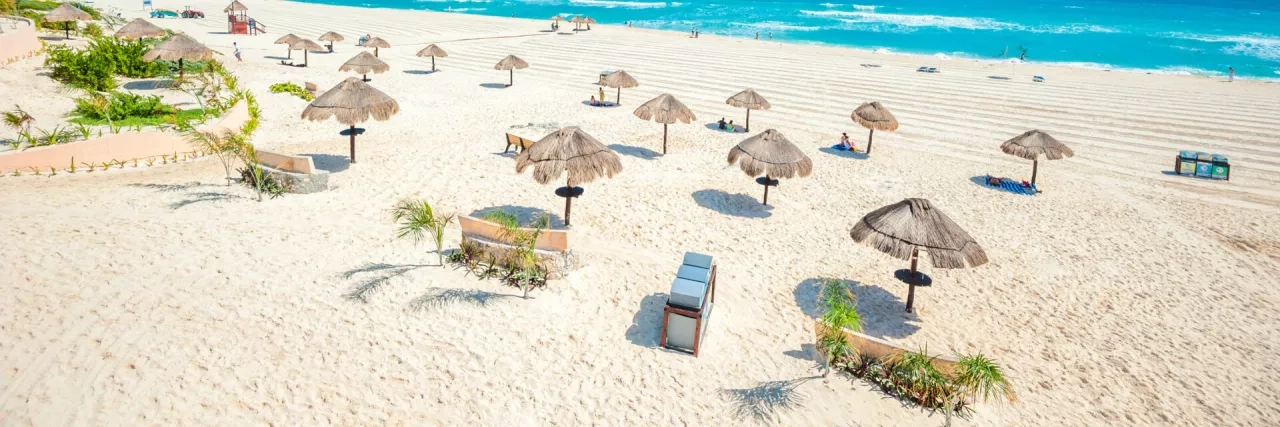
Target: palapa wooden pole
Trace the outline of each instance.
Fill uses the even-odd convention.
[[[764,184],[765,188],[764,192],[763,205],[768,205],[767,201],[770,184],[770,179],[769,174],[765,176]]]
[[[870,154],[871,152],[871,148],[873,140],[874,130],[875,129],[870,129],[869,131],[869,135],[867,145],[866,154]]]
[[[356,140],[356,129],[355,125],[351,125],[349,130],[350,132],[350,163],[356,163],[355,138]]]
[[[435,59],[435,55],[431,56],[432,69],[432,73],[436,71]]]
[[[745,131],[749,133],[750,131],[750,113],[751,109],[747,107],[746,116],[746,126]]]
[[[309,57],[308,52],[305,48],[304,51],[304,67],[308,66],[309,64]]]
[[[287,51],[287,59],[291,59],[291,50],[292,52],[291,46],[286,45]]]
[[[509,84],[507,85],[508,87],[513,86],[513,80],[514,72],[514,68],[510,70],[509,71]]]
[[[571,201],[573,197],[573,187],[568,179],[566,181],[566,192],[565,221],[565,225],[568,226],[570,225]]]
[[[178,61],[179,69],[179,80],[182,80],[184,76],[184,62],[183,58],[180,57]]]
[[[1038,157],[1037,159],[1033,159],[1033,172],[1030,183],[1033,185],[1036,183],[1037,174],[1038,170]]]
[[[918,252],[918,247],[914,247],[912,253],[910,273],[907,277],[908,281],[912,280],[917,272]],[[909,287],[909,292],[906,304],[906,312],[913,312],[914,292],[915,284],[908,283]]]
[[[668,129],[668,124],[664,124],[664,129],[663,150],[663,154],[665,155],[667,151]]]
[[[621,105],[620,94],[621,89],[620,86],[617,90],[616,101],[619,106]]]

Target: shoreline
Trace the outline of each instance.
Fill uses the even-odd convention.
[[[772,40],[759,40],[749,37],[724,34],[706,33],[699,36],[726,38],[734,40],[753,41],[799,46],[815,46],[850,50],[871,55],[878,55],[913,58],[923,61],[920,65],[926,65],[930,62],[951,62],[968,61],[985,64],[1000,65],[1038,66],[1145,75],[1176,76],[1208,78],[1226,78],[1228,73],[1210,70],[1190,65],[1174,65],[1161,68],[1147,68],[1125,67],[1087,61],[1021,61],[1014,58],[982,58],[971,52],[924,52],[900,51],[893,47],[864,47],[831,42],[808,40],[790,40],[781,38]],[[379,10],[408,11],[447,14],[455,14],[491,18],[530,21],[550,21],[544,19],[526,18],[452,10],[442,10],[324,3],[295,0],[283,0],[289,2],[313,5]],[[623,24],[601,22],[593,25],[615,29],[649,31],[674,34],[688,34],[687,31],[671,29],[644,27],[628,27]],[[1275,77],[1236,75],[1235,80],[1268,83],[1280,83],[1280,68]]]

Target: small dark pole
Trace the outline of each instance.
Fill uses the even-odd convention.
[[[566,181],[566,195],[565,218],[565,225],[568,226],[570,225],[571,201],[573,197],[573,187],[568,179]]]
[[[287,59],[291,59],[291,53],[292,49],[291,46],[286,46],[287,48]]]
[[[309,61],[308,54],[309,53],[305,48],[304,51],[304,67],[308,66]]]
[[[362,74],[362,81],[367,82],[370,80],[367,78],[367,74]]]
[[[1033,172],[1030,183],[1033,185],[1036,183],[1036,179],[1038,170],[1038,157],[1037,159],[1033,159]]]
[[[665,155],[667,151],[667,144],[668,128],[668,124],[664,124],[664,129],[663,150],[663,154]]]
[[[349,131],[350,129],[350,163],[356,163],[355,144],[356,133],[356,129],[355,125],[351,125]]]
[[[69,36],[70,22],[64,22],[64,28],[65,32],[64,33],[64,38],[68,40],[69,40]]]
[[[329,53],[333,53],[333,41],[330,41],[330,42],[327,47]]]
[[[620,96],[620,92],[621,88],[619,87],[617,90],[616,100],[618,105],[622,105],[621,103]]]
[[[514,72],[514,68],[510,70],[509,71],[509,82],[508,87],[513,86],[513,80]]]
[[[915,278],[917,272],[918,252],[918,247],[913,249],[911,260],[911,265],[910,274],[907,276],[909,281]],[[909,287],[909,292],[906,304],[906,312],[913,312],[914,292],[915,284],[908,283]]]
[[[763,205],[768,205],[767,201],[769,188],[770,186],[770,179],[769,175],[766,175],[765,178],[764,183],[765,189],[764,194]]]
[[[379,52],[377,47],[375,47],[375,57],[378,57],[378,54]]]
[[[750,120],[750,113],[751,109],[747,107],[746,116],[746,129],[745,131],[749,133],[750,131],[750,126],[749,128]]]
[[[436,67],[434,59],[435,59],[435,56],[431,56],[432,69],[432,73],[436,71]]]
[[[873,141],[874,129],[870,129],[869,132],[869,136],[868,138],[866,154],[870,154],[871,152],[872,143]]]
[[[179,66],[179,74],[180,72],[179,80],[182,80],[184,77],[184,63],[183,58],[180,57],[178,62]]]

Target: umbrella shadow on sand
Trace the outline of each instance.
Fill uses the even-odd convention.
[[[772,206],[762,205],[760,200],[755,197],[741,193],[730,194],[720,190],[705,189],[696,191],[691,195],[698,205],[726,215],[750,218],[767,218],[771,216]]]
[[[807,315],[816,321],[822,315],[818,300],[824,282],[834,280],[847,288],[857,300],[857,308],[862,320],[863,334],[878,338],[898,339],[908,337],[920,329],[918,315],[905,312],[905,303],[896,295],[878,286],[868,285],[855,281],[841,280],[826,278],[811,278],[803,281],[797,286],[793,293],[797,306]]]
[[[653,150],[647,148],[630,146],[618,144],[612,144],[607,147],[619,154],[640,158],[650,160],[663,156],[661,154]]]
[[[643,347],[652,348],[659,347],[663,310],[668,298],[666,294],[654,293],[643,298],[639,309],[634,316],[631,326],[626,330],[626,339],[633,344]]]
[[[428,75],[433,74],[439,71],[439,70],[435,71],[427,70],[403,70],[403,73],[407,74],[422,75]]]
[[[345,171],[350,167],[350,160],[348,156],[338,156],[327,154],[319,154],[310,153],[306,154],[301,154],[301,156],[311,157],[314,165],[318,169],[333,173]]]
[[[506,84],[500,83],[482,83],[477,85],[484,88],[493,89],[504,89],[510,86]]]

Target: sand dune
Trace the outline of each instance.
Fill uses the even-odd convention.
[[[272,33],[256,37],[223,35],[222,3],[196,2],[211,18],[155,22],[190,34],[230,57],[232,41],[241,44],[246,62],[226,64],[260,98],[265,116],[254,143],[275,151],[313,155],[334,172],[331,191],[254,203],[246,189],[218,185],[222,168],[213,161],[102,173],[0,179],[3,206],[0,331],[0,425],[190,424],[669,425],[936,425],[944,418],[904,406],[857,380],[822,377],[808,354],[818,281],[828,278],[853,281],[869,335],[940,352],[983,353],[1007,366],[1021,397],[1013,406],[980,405],[971,425],[1267,425],[1280,409],[1280,371],[1270,364],[1280,342],[1277,277],[1280,262],[1280,84],[1152,75],[915,57],[594,25],[589,33],[551,34],[544,21],[277,2],[249,4]],[[574,207],[574,236],[584,267],[524,301],[518,291],[438,266],[425,248],[394,240],[387,209],[402,196],[426,196],[439,208],[463,214],[497,206],[561,214],[553,189],[514,173],[512,155],[500,155],[506,131],[534,139],[567,124],[579,126],[621,154],[625,170],[613,179],[591,183]],[[929,270],[938,284],[917,292],[916,315],[902,312],[906,291],[890,274],[905,264],[852,242],[847,231],[866,212],[907,197],[928,197],[981,242],[992,261],[974,270]],[[347,77],[336,68],[360,50],[352,42],[366,32],[387,39],[394,46],[379,53],[393,68],[370,82],[399,101],[403,111],[389,121],[365,124],[359,164],[348,165],[341,124],[300,121],[304,100],[266,92],[271,83],[312,81],[327,89]],[[721,116],[742,124],[744,111],[724,105],[724,99],[749,86],[770,100],[772,110],[751,112],[753,132],[776,127],[815,161],[813,177],[783,181],[761,208],[759,186],[724,161],[730,147],[748,136],[708,129]],[[663,295],[683,251],[714,253],[721,262],[717,311],[699,359],[656,349]],[[976,183],[987,173],[1026,179],[1032,165],[998,151],[1000,142],[1036,127],[1076,148],[1071,160],[1041,162],[1037,198],[1012,195]],[[862,147],[867,133],[848,118],[853,107],[872,99],[884,103],[903,124],[897,133],[878,133],[870,159],[825,150],[845,131]],[[634,118],[633,108],[665,91],[674,94],[699,116],[693,125],[672,125],[668,155],[660,156],[662,126]],[[279,66],[284,47],[269,44],[287,31],[311,38],[331,29],[347,36],[332,55],[312,53],[308,69]],[[1227,153],[1234,165],[1230,183],[1168,175],[1179,149]],[[623,90],[621,108],[584,106],[604,69],[626,69],[642,86]],[[367,304],[344,299],[351,286],[384,277],[386,282]],[[491,67],[508,53],[530,62],[504,90],[507,74]],[[450,52],[428,76],[429,61],[412,55],[430,42]],[[64,95],[28,95],[69,106]],[[941,67],[939,75],[914,72],[925,64]]]

